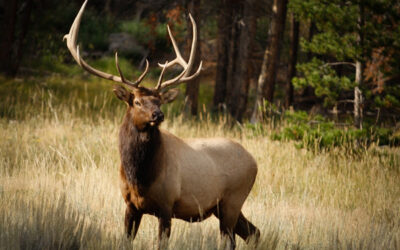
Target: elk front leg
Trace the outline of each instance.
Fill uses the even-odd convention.
[[[167,249],[168,244],[168,240],[170,236],[171,230],[171,217],[170,213],[163,213],[159,218],[159,234],[158,249]]]
[[[132,204],[128,204],[125,213],[125,231],[128,237],[132,237],[132,240],[135,239],[141,220],[143,213],[142,213],[136,209],[136,207]],[[132,232],[132,228],[134,228],[133,234]]]

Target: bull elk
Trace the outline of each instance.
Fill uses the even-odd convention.
[[[77,39],[80,23],[87,1],[82,6],[73,23],[68,34],[63,38],[67,40],[67,46],[73,57],[80,66],[91,74],[126,85],[130,90],[116,84],[113,90],[116,96],[127,104],[127,110],[119,134],[119,147],[121,162],[120,169],[121,187],[122,195],[127,205],[125,215],[125,229],[128,236],[135,238],[143,214],[155,215],[159,221],[159,248],[162,244],[163,235],[167,240],[171,230],[171,218],[178,218],[189,222],[200,221],[214,214],[219,220],[221,234],[228,239],[226,247],[235,248],[235,233],[246,241],[253,235],[257,241],[260,235],[259,230],[243,216],[241,208],[253,185],[257,174],[257,164],[251,155],[239,144],[233,141],[221,138],[183,140],[158,127],[164,119],[164,115],[160,108],[161,105],[173,101],[176,97],[179,91],[169,88],[188,81],[199,75],[202,65],[201,61],[195,73],[191,74],[193,65],[197,39],[197,31],[196,24],[191,15],[189,15],[193,28],[193,36],[192,45],[188,62],[183,59],[169,27],[168,31],[176,56],[174,60],[158,65],[162,68],[156,88],[151,89],[139,85],[147,73],[149,64],[146,59],[146,68],[139,78],[133,82],[125,78],[119,66],[117,52],[115,56],[116,66],[120,76],[113,75],[98,70],[90,66],[80,57]],[[163,81],[164,70],[178,63],[183,68],[182,72],[172,79]]]

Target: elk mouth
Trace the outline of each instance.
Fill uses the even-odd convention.
[[[162,113],[155,118],[156,119],[151,120],[148,124],[153,127],[153,126],[157,126],[163,122],[164,120],[164,116]]]
[[[150,120],[149,125],[153,127],[154,126],[158,125],[162,122],[155,121],[151,121]]]

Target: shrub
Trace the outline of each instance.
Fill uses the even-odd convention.
[[[313,116],[308,115],[305,111],[285,111],[281,118],[281,124],[274,129],[270,134],[270,136],[273,140],[288,141],[297,141],[296,146],[312,149],[319,149],[343,146],[349,146],[349,148],[354,148],[353,145],[368,145],[374,143],[378,145],[384,145],[395,146],[400,145],[400,136],[394,133],[392,129],[385,128],[372,125],[366,126],[362,129],[353,128],[350,124],[343,127],[336,126],[334,122],[327,119],[319,115]],[[254,130],[257,126],[247,126]]]

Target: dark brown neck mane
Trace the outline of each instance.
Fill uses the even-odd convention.
[[[137,185],[139,192],[145,192],[146,188],[153,182],[157,175],[157,171],[155,161],[156,155],[160,147],[160,132],[158,127],[150,127],[142,131],[138,131],[134,124],[133,124],[131,115],[128,111],[125,116],[124,121],[120,129],[119,138],[119,148],[122,166],[125,172],[127,180],[131,185]]]

